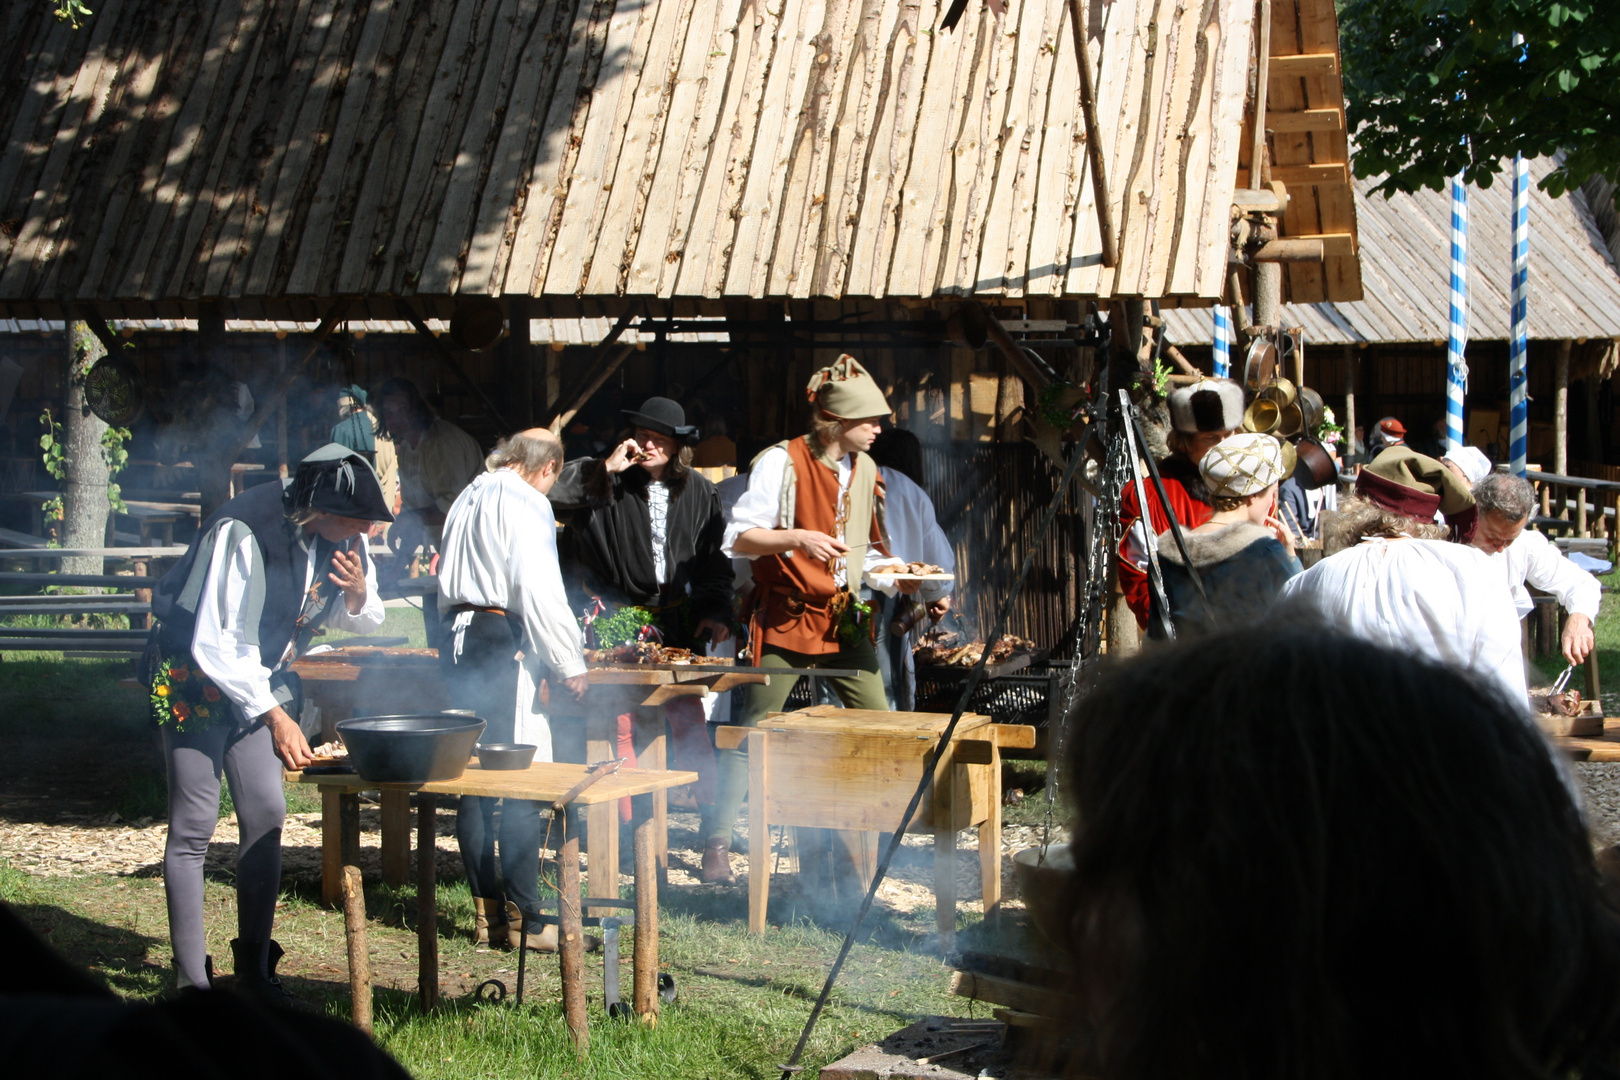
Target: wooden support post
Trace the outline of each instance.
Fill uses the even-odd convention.
[[[939,939],[939,952],[944,955],[954,951],[957,894],[956,889],[956,831],[954,825],[954,779],[949,765],[936,771],[934,790],[934,812],[936,819],[934,834],[934,869],[936,900],[936,921]]]
[[[1553,472],[1560,475],[1568,475],[1568,407],[1570,358],[1572,343],[1568,338],[1559,342],[1554,364],[1554,437]]]
[[[1589,536],[1587,505],[1587,491],[1586,487],[1576,486],[1574,490],[1576,505],[1576,536],[1584,538]]]
[[[150,587],[137,587],[132,592],[138,602],[150,604],[152,597],[152,591]],[[135,616],[132,622],[132,626],[138,629],[150,629],[152,615],[147,613]],[[148,563],[144,560],[135,560],[133,564],[134,576],[143,577],[147,576]]]
[[[565,1021],[579,1057],[583,1059],[589,1048],[589,1037],[584,986],[582,904],[580,889],[579,844],[577,833],[568,831],[566,818],[567,808],[555,811],[564,839],[558,859],[559,873],[559,949]]]
[[[418,978],[419,994],[424,1012],[435,1010],[439,997],[439,969],[436,912],[436,832],[435,821],[436,795],[424,792],[418,794],[417,863],[419,972]]]
[[[1254,283],[1254,324],[1274,332],[1280,325],[1282,269],[1280,264],[1273,262],[1257,263],[1253,270]]]
[[[655,857],[655,821],[648,811],[650,796],[639,796],[634,833],[635,893],[633,1004],[637,1016],[646,1024],[656,1023],[659,1011],[658,984],[658,869]]]
[[[989,813],[984,822],[978,827],[983,916],[987,921],[999,916],[1001,896],[1001,831],[1002,773],[999,743],[992,741],[990,762],[987,776],[989,791],[987,801]]]
[[[350,979],[351,1003],[351,1022],[368,1036],[373,1034],[372,1011],[372,988],[367,941],[366,911],[361,871],[358,866],[347,864],[343,868],[343,886],[346,940]]]
[[[1342,459],[1347,466],[1358,461],[1355,445],[1356,410],[1355,398],[1356,370],[1358,362],[1355,345],[1344,345],[1343,350],[1345,411],[1343,422],[1344,430]]]
[[[342,857],[341,796],[336,790],[321,788],[322,816],[322,904],[330,908],[340,908],[342,901]]]
[[[1259,0],[1256,95],[1253,122],[1249,184],[1250,189],[1261,189],[1264,185],[1263,167],[1266,156],[1266,128],[1268,101],[1272,14],[1270,0]],[[1260,317],[1257,310],[1256,321],[1262,325],[1275,325]]]
[[[747,743],[749,782],[749,932],[762,935],[766,928],[770,878],[770,833],[767,812],[768,756],[768,736],[762,732],[748,734]]]
[[[405,791],[386,789],[381,792],[381,870],[383,883],[394,888],[408,884],[410,872],[410,795]]]
[[[1102,265],[1112,269],[1118,262],[1117,240],[1108,188],[1103,143],[1096,105],[1096,92],[1084,21],[1085,0],[1068,0],[1071,28],[1074,39],[1080,84],[1083,118],[1087,135],[1088,163],[1091,175],[1102,250]]]
[[[517,401],[513,420],[522,429],[533,428],[536,409],[536,357],[530,334],[530,298],[523,293],[507,297],[508,334],[506,344],[509,365],[514,377],[513,387]]]

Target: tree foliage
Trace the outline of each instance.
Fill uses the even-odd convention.
[[[1461,171],[1469,182],[1488,186],[1514,152],[1536,157],[1563,151],[1564,163],[1540,185],[1555,195],[1600,173],[1620,183],[1620,7],[1615,0],[1343,0],[1340,21],[1349,122],[1356,139],[1355,170],[1359,176],[1388,175],[1377,189],[1388,192],[1442,187],[1447,178]],[[1523,47],[1513,44],[1515,32],[1524,36]]]

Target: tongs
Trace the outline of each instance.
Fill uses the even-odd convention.
[[[1575,664],[1569,664],[1564,670],[1554,683],[1549,696],[1555,696],[1564,692],[1575,668]]]

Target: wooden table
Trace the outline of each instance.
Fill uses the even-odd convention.
[[[554,691],[546,709],[548,720],[583,723],[586,761],[593,762],[618,758],[617,716],[629,712],[635,716],[633,737],[639,766],[662,770],[667,762],[662,706],[674,698],[724,692],[740,685],[769,683],[769,675],[750,671],[736,671],[731,665],[713,664],[624,664],[592,666],[587,672],[590,688],[582,702]],[[588,895],[599,898],[617,898],[619,885],[619,820],[617,804],[592,804],[587,813],[587,840],[590,854]],[[661,872],[668,870],[667,793],[661,789],[653,798],[655,857]]]
[[[436,650],[367,648],[359,653],[340,648],[331,653],[300,657],[290,667],[303,681],[305,700],[321,709],[322,741],[334,740],[336,722],[354,715],[389,715],[434,712],[452,708],[440,671]],[[400,886],[408,882],[410,870],[410,809],[408,792],[384,790],[381,795],[382,839],[382,879],[387,885]],[[322,901],[334,908],[343,902],[343,887],[338,792],[322,790]]]
[[[1573,737],[1553,737],[1552,743],[1576,761],[1597,762],[1620,762],[1620,719],[1604,719],[1604,736],[1587,738]]]
[[[433,1009],[438,1001],[439,971],[436,902],[436,798],[439,794],[555,802],[586,777],[587,765],[537,762],[525,770],[482,770],[475,762],[456,780],[413,785],[372,783],[352,774],[284,773],[287,781],[311,784],[338,797],[342,824],[343,878],[352,883],[345,897],[346,930],[351,968],[352,1010],[357,1026],[370,1030],[371,989],[367,972],[363,896],[358,895],[358,795],[361,790],[378,789],[418,798],[417,836],[419,991],[424,1009]],[[637,1015],[650,1023],[658,1014],[658,936],[657,873],[653,855],[652,818],[644,800],[636,798],[633,993],[632,1003]],[[563,842],[557,858],[559,870],[559,944],[566,1023],[580,1052],[589,1047],[583,984],[583,937],[578,835],[566,830],[566,808],[555,812]],[[602,779],[572,800],[589,807],[604,804],[616,806],[621,798],[643,796],[695,781],[695,773],[626,769]]]
[[[765,931],[770,875],[770,824],[874,832],[894,832],[925,770],[933,768],[932,800],[925,800],[911,829],[934,832],[936,915],[942,953],[954,947],[955,909],[955,832],[977,826],[984,914],[991,915],[1000,901],[1001,747],[1033,747],[1036,733],[1032,726],[995,724],[984,715],[963,714],[947,752],[934,763],[934,749],[950,718],[948,714],[855,710],[818,706],[790,713],[773,714],[757,728],[721,727],[716,742],[723,748],[747,747],[749,766],[749,927],[756,935]]]

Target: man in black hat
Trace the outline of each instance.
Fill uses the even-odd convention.
[[[549,498],[566,523],[564,571],[577,595],[653,610],[665,645],[701,648],[703,638],[719,644],[731,636],[733,568],[721,549],[725,520],[716,486],[691,469],[692,448],[699,430],[687,424],[682,406],[667,398],[651,397],[638,410],[623,410],[631,430],[605,459],[585,458],[567,462]],[[701,774],[693,796],[699,804],[712,803],[713,759],[701,706],[695,698],[678,698],[666,705],[678,765]],[[620,716],[621,747],[629,740],[630,715]]]
[[[290,483],[257,485],[225,503],[201,525],[191,546],[153,591],[152,610],[157,622],[143,659],[143,679],[152,687],[152,713],[162,732],[169,790],[169,829],[164,858],[164,876],[178,986],[202,989],[210,984],[204,947],[204,859],[218,816],[221,774],[229,782],[240,830],[237,862],[238,936],[232,943],[238,988],[274,1001],[287,997],[273,971],[281,951],[270,936],[279,891],[281,830],[286,808],[280,767],[298,769],[314,762],[298,724],[299,686],[286,667],[323,625],[366,634],[382,626],[384,615],[364,537],[373,522],[392,520],[375,473],[364,458],[343,446],[330,444],[305,457]]]

